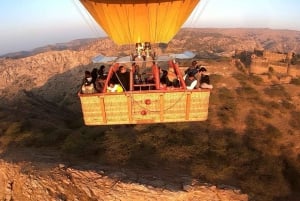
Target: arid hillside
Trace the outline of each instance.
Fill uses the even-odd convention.
[[[258,29],[224,29],[184,28],[179,31],[172,41],[168,44],[161,44],[160,47],[165,51],[171,51],[173,52],[185,50],[192,50],[202,54],[201,56],[212,56],[215,54],[229,56],[236,50],[253,51],[254,48],[261,48],[275,52],[280,52],[284,53],[292,51],[298,54],[300,53],[300,31],[286,30]],[[74,51],[87,50],[97,51],[108,56],[112,54],[116,55],[116,50],[122,54],[129,50],[128,46],[118,47],[111,41],[106,41],[105,38],[98,39],[94,38],[95,39],[81,39],[65,43],[60,43],[37,48],[31,51],[23,52],[16,52],[3,55],[0,58],[21,58],[45,52],[53,51],[74,50]]]
[[[126,46],[118,47],[106,38],[86,43],[76,49],[70,49],[41,52],[28,57],[8,58],[0,58],[0,200],[188,200],[206,200],[221,201],[225,200],[298,201],[300,196],[300,77],[293,77],[288,84],[279,84],[271,80],[282,75],[273,72],[266,75],[264,80],[260,75],[251,74],[249,68],[233,56],[236,49],[250,51],[259,46],[275,52],[295,51],[299,55],[299,32],[263,29],[256,30],[198,29],[184,29],[168,44],[160,44],[154,47],[158,53],[171,52],[181,52],[188,49],[196,53],[196,59],[208,69],[214,88],[211,93],[208,120],[203,122],[112,126],[84,126],[79,101],[77,95],[85,69],[89,70],[100,65],[90,63],[91,59],[98,54],[125,56],[130,53],[131,47]],[[191,60],[180,63],[185,66],[190,65]]]

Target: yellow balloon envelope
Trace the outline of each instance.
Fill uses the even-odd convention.
[[[171,40],[181,27],[200,0],[80,0],[83,5],[97,22],[114,42],[120,45],[127,44],[133,44],[142,42],[161,43],[159,42],[167,43]]]

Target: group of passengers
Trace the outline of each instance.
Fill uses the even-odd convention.
[[[184,72],[185,74],[183,78],[186,85],[187,89],[191,90],[194,89],[203,88],[212,89],[213,87],[210,83],[209,76],[205,67],[200,65],[197,65],[197,61],[193,61],[191,66]],[[81,91],[83,93],[95,93],[104,91],[105,80],[107,79],[107,74],[105,74],[105,66],[101,65],[99,69],[95,68],[91,71],[85,71],[85,75],[82,86]],[[130,73],[125,66],[121,65],[118,70],[114,73],[108,83],[107,87],[106,92],[121,92],[130,90]],[[175,72],[171,70],[173,69],[165,70],[161,69],[160,84],[160,89],[165,89],[168,87],[180,87],[180,83]],[[153,75],[144,80],[143,82],[150,83],[154,83],[154,79]],[[134,84],[139,84],[135,82],[142,82],[140,76],[136,79],[134,74]],[[135,64],[132,65],[135,67],[135,72],[139,72],[139,66]]]
[[[82,84],[81,88],[81,92],[84,93],[93,93],[102,92],[106,78],[107,78],[107,76],[104,71],[105,71],[105,66],[103,65],[101,65],[99,69],[95,68],[94,67],[92,71],[85,71],[85,73]]]
[[[185,69],[185,74],[183,78],[185,81],[186,86],[189,90],[201,88],[212,89],[213,87],[214,86],[210,84],[210,81],[209,76],[205,67],[200,65],[197,65],[197,61],[193,61],[191,66],[186,70]]]
[[[98,93],[103,92],[105,86],[105,82],[107,78],[107,74],[105,72],[105,66],[101,65],[99,69],[95,68],[94,67],[92,71],[85,71],[85,75],[83,81],[81,89],[81,93],[87,94],[88,93]],[[113,74],[113,75],[109,81],[106,91],[109,92],[118,92],[129,91],[130,89],[130,74],[125,67],[126,66],[120,66],[117,72]]]
[[[213,87],[210,83],[210,79],[206,69],[205,67],[197,64],[197,61],[193,61],[191,66],[187,69],[184,71],[184,75],[183,78],[186,85],[186,88],[190,90],[195,89],[204,88],[208,89],[212,89]],[[180,85],[179,81],[175,72],[171,71],[170,72],[170,68],[168,72],[167,70],[162,70],[162,75],[160,79],[161,89],[169,87],[180,87]],[[172,76],[173,73],[173,78]]]

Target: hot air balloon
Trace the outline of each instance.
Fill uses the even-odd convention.
[[[120,45],[127,44],[132,44],[145,42],[156,43],[168,43],[178,31],[181,27],[200,0],[81,0],[81,2],[95,20],[103,29],[114,42]]]
[[[109,71],[102,91],[98,93],[86,94],[79,92],[84,121],[86,125],[140,124],[147,123],[182,122],[197,121],[202,121],[207,120],[210,91],[209,89],[200,89],[188,90],[178,64],[175,59],[177,55],[156,55],[151,48],[151,44],[160,43],[167,43],[171,40],[181,27],[200,0],[80,0],[81,3],[112,40],[118,45],[135,44],[135,52],[127,57],[126,61],[113,58],[114,62]],[[163,68],[167,69],[168,73],[173,75],[171,86],[162,85],[160,73]],[[122,92],[111,92],[107,91],[108,87],[118,82],[123,88]],[[123,69],[124,65],[128,67],[127,78],[128,79],[125,83],[119,69]],[[186,52],[179,57],[193,58],[194,55],[190,52]],[[162,61],[167,62],[167,67],[163,66]],[[141,66],[144,71],[141,73]]]

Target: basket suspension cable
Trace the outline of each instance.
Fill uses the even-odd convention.
[[[125,92],[126,92],[126,89],[120,79],[118,75],[118,73],[114,72],[114,73],[116,76],[118,80]]]
[[[194,13],[193,11],[190,18],[191,20],[190,24],[192,25],[192,28],[194,28],[193,25],[197,24],[197,20],[202,18],[201,17],[201,16],[207,5],[209,1],[210,0],[201,0],[205,2],[202,4],[201,2],[201,4],[199,3],[194,10]],[[202,6],[203,5],[203,8]]]
[[[102,35],[97,28],[96,23],[95,25],[94,21],[91,16],[90,13],[88,13],[86,9],[82,9],[86,12],[84,13],[83,14],[82,10],[76,2],[78,1],[73,0],[72,2],[74,5],[79,14],[80,14],[84,21],[88,26],[90,30],[94,33],[96,37],[100,37]],[[82,3],[81,6],[82,8]]]

